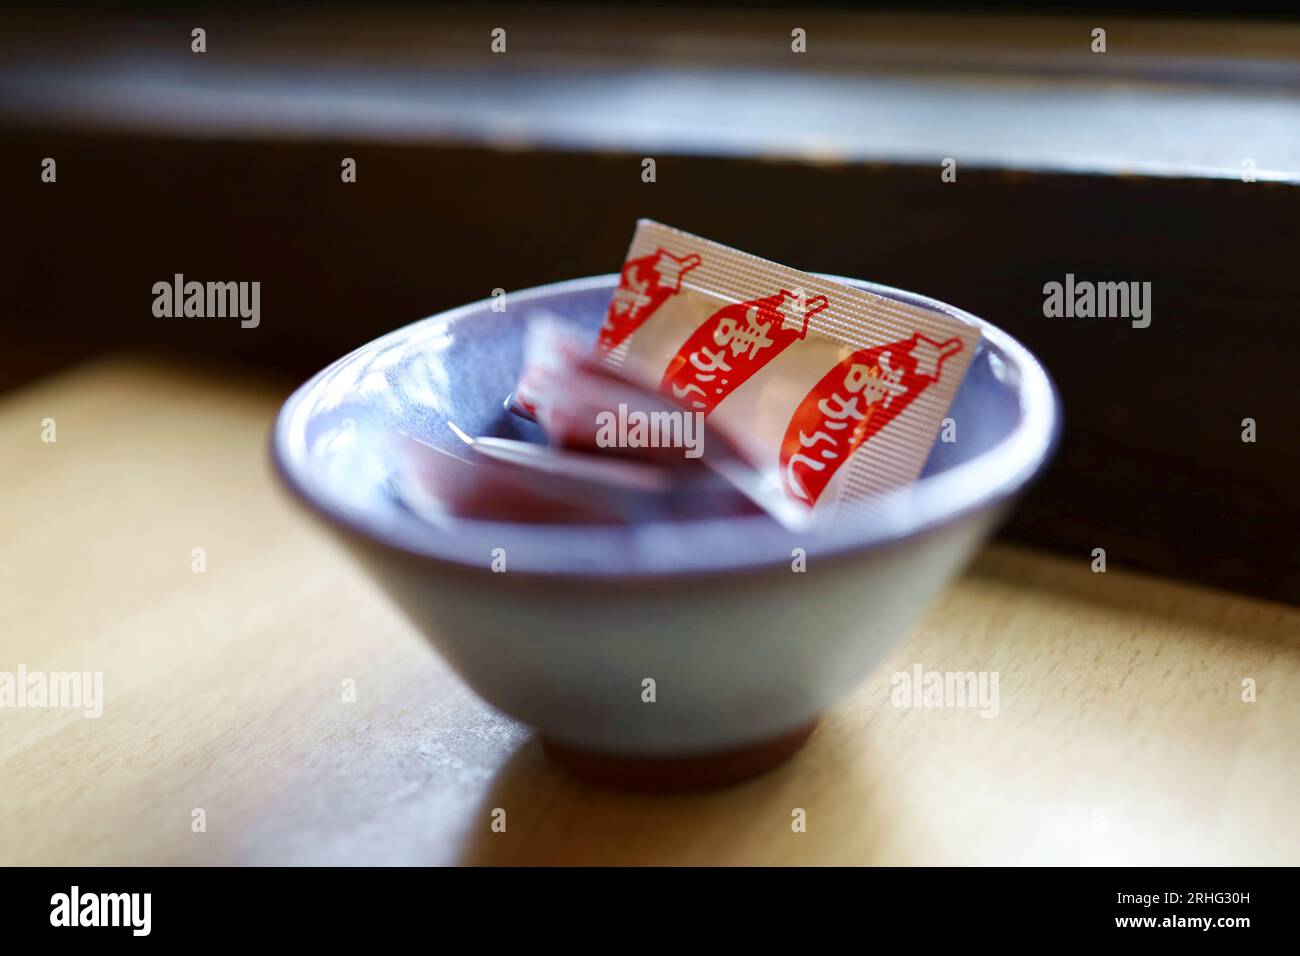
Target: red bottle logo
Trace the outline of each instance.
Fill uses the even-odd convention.
[[[831,369],[804,398],[789,422],[781,447],[780,464],[783,486],[790,497],[813,506],[840,466],[865,442],[903,411],[929,386],[939,380],[943,362],[963,349],[960,337],[938,343],[916,332],[911,338],[855,352]]]
[[[666,300],[681,290],[682,276],[702,263],[701,257],[695,253],[679,258],[659,247],[653,254],[626,261],[621,272],[620,281],[611,301],[596,346],[597,357],[616,348],[654,314]]]
[[[809,318],[827,307],[827,297],[819,295],[810,299],[782,289],[776,295],[727,306],[716,312],[697,328],[670,362],[660,383],[660,391],[691,409],[709,413],[734,390],[794,342],[805,337]]]

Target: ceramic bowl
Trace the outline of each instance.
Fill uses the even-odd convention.
[[[1046,465],[1056,443],[1060,420],[1057,395],[1044,369],[1020,343],[990,324],[936,300],[869,283],[840,279],[885,296],[947,312],[980,325],[984,336],[951,408],[958,441],[935,442],[919,482],[862,516],[812,537],[788,532],[761,515],[623,526],[535,525],[469,520],[443,531],[413,516],[397,489],[399,432],[451,451],[460,443],[449,422],[472,434],[541,439],[533,426],[503,409],[520,368],[524,316],[545,308],[596,332],[618,278],[610,274],[510,293],[504,313],[485,300],[416,322],[367,344],[318,373],[286,400],[273,430],[273,455],[286,486],[333,527],[467,685],[499,710],[537,728],[553,757],[586,777],[617,785],[675,788],[728,782],[764,769],[794,752],[823,712],[860,682],[990,533],[1018,493]],[[795,548],[806,554],[806,570],[796,572]]]

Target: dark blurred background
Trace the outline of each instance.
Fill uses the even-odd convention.
[[[4,7],[0,12],[0,181],[6,214],[0,392],[110,350],[159,351],[232,369],[254,366],[296,381],[380,332],[502,289],[618,270],[636,218],[647,216],[800,268],[867,278],[946,299],[1007,328],[1046,361],[1066,400],[1066,438],[1059,458],[1005,533],[1080,555],[1105,546],[1111,561],[1295,602],[1300,594],[1295,274],[1300,242],[1300,20],[1272,3],[1189,6],[1020,4],[918,8],[847,4],[475,5],[393,5]],[[178,273],[191,279],[262,282],[261,326],[243,330],[237,321],[154,318],[151,286]],[[1151,282],[1153,323],[1043,317],[1043,286],[1070,273],[1082,280]],[[57,159],[57,182],[41,182],[43,158]],[[642,158],[656,158],[656,183],[641,181]],[[356,159],[357,182],[341,182],[342,159]],[[1240,440],[1245,417],[1257,420],[1258,442]],[[506,53],[491,52],[493,29],[506,30]],[[957,160],[957,182],[940,179],[944,159]],[[192,52],[193,28],[206,31],[206,53]],[[806,31],[807,53],[790,49],[794,29]],[[1106,52],[1093,52],[1095,29],[1105,29]]]

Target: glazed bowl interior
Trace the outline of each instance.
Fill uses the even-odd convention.
[[[879,546],[993,506],[1017,493],[1048,460],[1059,429],[1058,403],[1049,378],[1034,358],[1010,336],[990,324],[935,300],[856,280],[839,280],[892,298],[940,310],[978,324],[984,336],[949,412],[956,425],[957,441],[934,443],[918,483],[881,499],[870,508],[813,534],[792,534],[762,515],[624,526],[526,525],[459,519],[453,529],[441,529],[416,517],[404,501],[397,483],[399,436],[406,435],[453,452],[462,444],[451,425],[470,433],[544,441],[538,427],[509,413],[502,404],[515,385],[521,363],[525,320],[532,311],[548,310],[596,333],[618,278],[610,275],[575,280],[508,294],[506,311],[494,311],[488,299],[398,329],[345,356],[313,377],[284,404],[272,438],[275,461],[288,485],[327,520],[386,546],[439,561],[481,569],[494,547],[509,546],[511,572],[542,575],[621,576],[675,576],[788,562],[794,545],[825,556]]]

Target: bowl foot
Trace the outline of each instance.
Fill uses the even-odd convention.
[[[584,782],[615,790],[645,793],[684,793],[715,789],[735,784],[767,772],[787,760],[800,750],[818,724],[814,720],[791,732],[739,748],[681,757],[651,757],[629,756],[590,751],[542,738],[543,748],[553,762]]]

